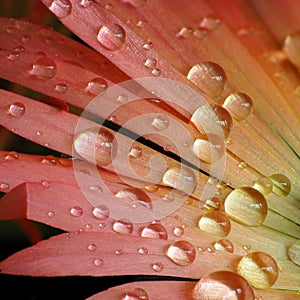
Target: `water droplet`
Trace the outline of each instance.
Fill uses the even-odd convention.
[[[184,235],[184,227],[176,227],[173,229],[173,233],[176,237],[180,237]]]
[[[149,253],[148,248],[144,247],[142,247],[138,249],[138,253],[142,255],[147,255]]]
[[[130,290],[126,292],[126,294],[119,300],[149,300],[149,297],[147,293],[144,289],[140,288],[134,288]]]
[[[123,219],[119,220],[114,221],[113,226],[113,230],[118,233],[122,234],[129,235],[133,232],[133,225],[130,221]]]
[[[238,273],[242,276],[254,287],[260,289],[266,289],[271,287],[275,282],[278,276],[278,267],[276,261],[269,255],[263,252],[253,252],[245,255],[240,261],[238,265]]]
[[[153,68],[151,72],[151,74],[155,77],[157,77],[161,75],[161,70],[158,68]]]
[[[108,50],[113,51],[117,50],[122,47],[125,42],[125,39],[126,35],[124,30],[120,25],[113,23],[103,25],[100,29],[97,36],[98,41],[104,48]]]
[[[193,31],[191,27],[182,27],[176,35],[178,37],[183,38],[187,38],[191,37],[191,36],[193,33]]]
[[[247,252],[253,247],[251,245],[247,244],[245,245],[243,245],[243,249],[247,251]]]
[[[227,216],[223,213],[219,211],[212,211],[207,213],[201,217],[198,224],[200,229],[220,236],[224,237],[228,235],[230,231],[231,227],[231,225],[230,221]]]
[[[290,193],[291,187],[291,183],[290,181],[285,175],[281,174],[274,174],[268,177],[268,179],[273,183],[272,188],[272,192],[279,196],[284,197],[285,197]]]
[[[70,209],[70,214],[75,217],[79,217],[82,216],[83,212],[82,208],[78,206],[75,206]]]
[[[162,239],[167,240],[168,236],[167,231],[163,225],[155,223],[151,224],[150,224],[144,227],[140,230],[140,236],[142,237],[158,239]]]
[[[101,127],[100,130],[97,128],[92,128],[84,131],[80,133],[75,137],[74,142],[74,148],[79,155],[83,158],[93,163],[96,161],[97,166],[105,166],[110,165],[112,161],[114,156],[115,156],[117,147],[117,143],[114,139],[114,135],[110,131],[103,127]]]
[[[23,116],[25,113],[25,107],[23,103],[19,102],[16,102],[8,106],[7,114],[13,117],[19,118]]]
[[[107,206],[103,205],[98,205],[100,206],[95,207],[92,212],[93,216],[97,219],[103,220],[108,218],[110,214],[110,212]]]
[[[149,186],[145,186],[145,188],[148,192],[155,193],[158,189],[158,185],[151,185]]]
[[[55,62],[51,59],[46,57],[42,57],[42,58],[37,59],[32,66],[32,68],[30,72],[31,75],[35,76],[39,79],[44,80],[48,80],[52,78],[56,75],[57,71],[57,68]]]
[[[225,72],[222,67],[217,64],[213,62],[203,62],[193,66],[188,72],[187,78],[190,80],[198,87],[207,95],[213,98],[215,98],[219,96],[223,93],[225,86],[227,80]]]
[[[49,7],[50,11],[55,14],[58,18],[64,18],[68,16],[71,12],[72,8],[71,3],[69,0],[53,0],[50,6]]]
[[[81,0],[80,2],[80,6],[83,6],[81,7],[86,8],[90,7],[93,1],[94,0]]]
[[[138,146],[134,146],[130,149],[129,156],[135,158],[141,157],[142,153],[142,148]]]
[[[102,78],[98,77],[93,79],[90,82],[89,81],[85,90],[89,93],[93,95],[98,95],[103,92],[103,91],[107,89],[107,82]]]
[[[196,251],[194,246],[190,243],[186,241],[177,241],[175,242],[169,246],[166,252],[167,257],[173,261],[175,263],[181,266],[186,266],[191,264],[194,262],[196,255]]]
[[[214,246],[215,250],[216,250],[232,253],[234,252],[234,247],[232,242],[226,239],[222,239],[215,242]]]
[[[122,103],[124,103],[128,101],[128,96],[124,94],[122,94],[117,97],[117,102]]]
[[[9,190],[9,184],[7,183],[0,183],[0,190],[6,191]]]
[[[89,187],[90,191],[94,191],[100,193],[98,192],[103,192],[103,188],[99,185],[93,185]]]
[[[15,33],[15,29],[16,30],[15,26],[9,26],[6,28],[6,32],[9,34],[11,34]]]
[[[9,152],[5,157],[5,160],[14,160],[19,158],[19,154],[17,152],[13,151]]]
[[[197,28],[193,31],[193,35],[197,38],[201,40],[202,40],[206,37],[207,33],[207,31],[203,29]]]
[[[87,250],[88,250],[92,252],[96,251],[97,249],[97,248],[96,244],[92,244],[94,243],[90,244],[87,246]]]
[[[265,177],[263,177],[259,179],[254,183],[253,188],[257,190],[263,194],[265,196],[271,193],[273,188],[273,184],[271,180]]]
[[[21,40],[23,44],[29,44],[31,40],[31,36],[27,35],[23,35],[25,36],[22,36]]]
[[[151,264],[152,269],[156,272],[160,272],[163,271],[164,266],[163,265],[162,263],[158,262]]]
[[[201,278],[194,288],[193,290],[192,299],[195,300],[201,300],[205,299],[210,300],[231,299],[242,300],[254,300],[254,293],[251,287],[247,281],[241,276],[233,272],[229,271],[216,271],[205,276]]]
[[[54,89],[55,91],[56,92],[61,94],[65,94],[68,90],[68,86],[66,84],[60,83],[62,84],[57,84]]]
[[[14,52],[15,51],[20,53],[25,52],[25,48],[22,46],[18,46],[14,48]]]
[[[228,111],[221,106],[217,105],[212,105],[206,104],[208,105],[203,105],[197,109],[196,109],[191,118],[191,120],[198,129],[200,133],[204,135],[211,134],[212,137],[220,134],[220,129],[222,130],[224,136],[227,140],[229,137],[232,126],[232,119]]]
[[[223,104],[223,107],[227,109],[233,118],[239,121],[244,120],[252,113],[253,107],[253,103],[251,98],[247,95],[243,93],[237,92],[239,93],[233,93],[228,96],[225,100]]]
[[[146,42],[148,43],[144,43],[143,48],[143,49],[148,50],[149,50],[153,47],[153,43],[150,41]]]
[[[106,228],[107,224],[106,226],[106,223],[102,222],[101,221],[98,225],[99,228],[102,229]]]
[[[125,252],[121,249],[117,249],[115,252],[116,255],[119,256],[123,255],[124,253]]]
[[[157,117],[153,118],[152,122],[152,126],[156,129],[160,131],[166,130],[168,128],[169,124],[169,118],[167,116],[163,115],[158,115]]]
[[[48,155],[50,156],[47,156],[41,160],[41,163],[46,164],[51,164],[55,165],[57,162],[56,158],[54,156]]]
[[[98,258],[94,259],[93,262],[94,266],[98,267],[102,267],[104,263],[104,261],[102,259]]]
[[[211,211],[220,210],[221,204],[220,200],[218,199],[220,198],[214,197],[209,199],[208,199],[205,201],[204,208]]]
[[[297,265],[300,266],[300,240],[298,240],[288,247],[287,253],[290,260]]]
[[[207,16],[203,18],[199,24],[199,27],[204,29],[208,31],[214,31],[218,29],[221,24],[221,20],[213,16]]]
[[[20,56],[20,53],[16,51],[13,51],[9,53],[7,57],[8,60],[13,61],[13,62],[18,60]]]
[[[291,61],[299,70],[300,64],[299,54],[300,40],[300,31],[298,31],[293,34],[287,36],[284,41],[283,51],[287,56],[290,62]]]
[[[253,188],[249,187],[242,187],[234,190],[229,194],[225,200],[224,206],[226,214],[235,220],[243,224],[250,226],[257,226],[261,225],[266,217],[268,208],[267,203],[264,197],[260,192]]]
[[[246,169],[248,165],[247,164],[247,163],[243,161],[239,163],[238,166],[240,169]]]
[[[21,31],[29,30],[28,29],[29,25],[29,21],[25,18],[19,18],[15,20],[15,28]]]
[[[144,66],[151,69],[155,67],[157,63],[156,59],[152,58],[147,58],[145,61]]]
[[[49,218],[51,218],[55,217],[55,212],[53,211],[49,211],[47,214]]]
[[[122,0],[126,3],[130,3],[129,4],[136,8],[140,8],[145,6],[147,2],[147,0]]]
[[[164,174],[162,179],[163,183],[176,189],[184,192],[188,194],[192,194],[196,186],[196,176],[193,170],[183,167],[175,167],[167,170]]]
[[[50,185],[49,181],[45,180],[43,180],[42,179],[41,184],[44,188],[49,188],[50,186]]]

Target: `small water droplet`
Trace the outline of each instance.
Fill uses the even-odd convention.
[[[265,196],[271,193],[273,188],[273,184],[271,180],[265,177],[263,177],[259,179],[254,183],[253,188],[257,190],[263,194]]]
[[[252,113],[253,107],[253,103],[251,98],[247,95],[243,93],[237,92],[239,93],[233,93],[228,96],[225,100],[223,104],[223,107],[228,110],[232,117],[235,119],[239,121],[244,120]]]
[[[57,72],[57,68],[55,62],[51,59],[46,57],[42,57],[42,58],[37,59],[32,66],[30,73],[32,75],[39,79],[44,80],[48,80],[54,77],[56,77],[55,76]]]
[[[142,153],[142,148],[138,146],[135,146],[131,148],[129,154],[130,157],[136,158],[141,157]]]
[[[55,217],[55,212],[53,211],[49,211],[47,214],[49,218],[51,218]]]
[[[106,226],[106,223],[102,222],[101,221],[98,225],[99,228],[102,229],[106,228],[107,224]]]
[[[93,252],[97,250],[97,248],[96,244],[92,243],[93,244],[89,244],[87,247],[87,250]]]
[[[147,51],[151,49],[153,47],[153,43],[150,41],[147,42],[143,44],[143,49],[147,50]]]
[[[140,230],[140,235],[141,237],[158,239],[162,239],[167,240],[168,236],[167,231],[163,225],[155,223],[151,224],[150,224],[144,227]]]
[[[158,189],[158,185],[149,185],[151,186],[146,186],[145,189],[149,192],[153,193],[157,191]]]
[[[213,16],[205,16],[199,23],[199,27],[204,29],[208,31],[213,31],[217,30],[220,26],[221,24],[221,20]]]
[[[243,249],[247,251],[247,252],[253,247],[251,245],[247,244],[245,245],[243,245]]]
[[[93,215],[96,219],[103,220],[108,218],[110,214],[110,212],[107,206],[103,205],[98,205],[100,206],[95,207],[92,212]]]
[[[157,62],[157,60],[153,58],[147,58],[145,61],[144,65],[148,68],[152,69],[153,68],[156,66]]]
[[[17,152],[13,151],[9,152],[5,157],[5,160],[14,160],[19,158],[19,154]]]
[[[146,22],[142,20],[138,20],[136,24],[137,27],[139,28],[143,28],[147,23]]]
[[[121,48],[125,42],[126,35],[124,30],[120,25],[113,23],[103,25],[100,29],[97,36],[98,42],[106,49],[111,51],[115,51]]]
[[[299,266],[300,266],[300,240],[298,240],[288,247],[287,252],[289,259],[294,263]]]
[[[167,116],[161,115],[156,116],[158,117],[153,118],[152,122],[152,126],[156,129],[160,131],[166,130],[168,128],[169,124],[169,118]]]
[[[234,190],[226,197],[224,205],[225,210],[226,214],[235,220],[243,224],[250,226],[257,226],[261,225],[266,217],[268,208],[267,203],[264,197],[260,192],[253,188],[249,187],[242,187]]]
[[[215,98],[219,96],[223,93],[225,86],[227,80],[225,72],[222,67],[217,64],[213,62],[203,62],[193,66],[189,71],[187,77],[190,80],[204,92],[204,93],[213,98]]]
[[[6,191],[9,190],[9,184],[7,183],[2,183],[4,182],[0,183],[0,190]]]
[[[44,188],[49,188],[50,186],[50,185],[49,181],[45,180],[43,180],[42,179],[41,184]]]
[[[25,105],[23,103],[19,102],[16,102],[8,106],[7,114],[13,117],[18,118],[22,117],[25,113]]]
[[[221,204],[220,199],[216,197],[211,197],[213,198],[208,199],[205,201],[204,208],[211,211],[220,210]]]
[[[97,77],[99,78],[95,78],[88,82],[87,86],[85,90],[89,93],[93,95],[98,95],[103,92],[103,91],[107,89],[107,83],[103,78]]]
[[[17,18],[19,19],[15,19],[15,28],[21,31],[29,30],[28,29],[29,25],[29,21],[25,18]]]
[[[16,51],[12,51],[8,54],[7,59],[13,62],[18,60],[20,56],[20,53]]]
[[[16,30],[15,26],[9,26],[6,28],[6,32],[9,34],[14,34]]]
[[[191,37],[191,36],[193,33],[193,31],[191,27],[182,27],[176,35],[178,37],[183,38],[187,38]]]
[[[70,209],[70,214],[75,217],[78,217],[82,216],[83,212],[83,209],[82,208],[78,206],[75,206]]]
[[[71,2],[68,0],[53,0],[49,7],[50,11],[55,14],[58,18],[64,18],[68,16],[71,12],[72,8]]]
[[[29,44],[31,40],[31,36],[29,35],[26,35],[22,36],[21,40],[23,44]]]
[[[14,52],[15,51],[20,53],[25,52],[25,47],[21,46],[18,46],[14,48]]]
[[[128,101],[128,96],[124,94],[122,94],[117,97],[117,102],[122,103],[124,103]]]
[[[81,7],[86,8],[90,7],[93,1],[94,0],[81,0],[80,2],[80,6],[83,6]]]
[[[217,271],[204,276],[200,279],[196,285],[193,290],[192,299],[195,300],[201,300],[205,299],[214,300],[224,299],[249,300],[254,300],[254,293],[251,287],[247,281],[241,276],[233,272],[229,271]]]
[[[182,227],[176,227],[173,229],[173,233],[176,237],[180,237],[184,235],[184,228]]]
[[[65,94],[68,90],[68,86],[66,84],[60,83],[62,84],[57,84],[54,89],[55,91],[56,92],[61,94]]]
[[[133,225],[129,220],[121,219],[122,220],[117,220],[113,222],[113,230],[118,233],[122,234],[129,235],[133,232]]]
[[[94,259],[93,262],[94,266],[98,267],[102,267],[104,263],[104,261],[102,259],[98,258]]]
[[[153,68],[151,72],[151,74],[155,77],[157,77],[161,75],[161,70],[158,68]]]
[[[142,247],[138,249],[138,253],[142,255],[147,255],[149,253],[148,248],[144,247]]]
[[[200,40],[202,40],[206,37],[207,33],[207,31],[203,29],[197,28],[193,31],[193,35]]]
[[[290,35],[286,36],[285,40],[284,38],[284,43],[283,50],[285,54],[286,54],[289,61],[293,64],[299,69],[300,65],[299,53],[300,37],[300,31],[296,31],[296,32]]]
[[[130,290],[125,293],[120,300],[149,300],[149,297],[147,293],[144,289],[140,288],[134,288]]]
[[[158,262],[151,264],[152,269],[156,272],[162,272],[164,268],[163,264],[159,262]]]
[[[282,174],[274,174],[268,177],[268,179],[273,183],[272,188],[272,192],[279,196],[284,197],[285,197],[290,193],[291,187],[291,183],[289,179],[289,178]]]
[[[57,162],[56,158],[54,156],[48,155],[50,156],[46,156],[45,158],[42,158],[41,163],[46,164],[51,164],[55,165]]]
[[[175,242],[169,246],[166,252],[167,257],[173,261],[175,263],[181,266],[186,266],[191,264],[194,262],[196,255],[196,250],[194,246],[190,243],[186,241],[177,241]]]
[[[247,163],[243,161],[239,163],[238,166],[240,169],[246,169],[248,165],[247,164]]]
[[[216,242],[215,242],[214,246],[215,250],[227,252],[232,253],[234,252],[234,247],[232,242],[226,239],[221,239]]]
[[[103,192],[103,188],[99,185],[93,185],[88,188],[92,191],[99,192]]]
[[[224,237],[228,235],[230,231],[231,227],[231,225],[230,221],[227,216],[223,213],[219,211],[212,211],[207,213],[201,217],[198,224],[200,229],[220,236]]]
[[[238,265],[238,273],[242,276],[254,287],[260,289],[267,289],[271,287],[275,282],[278,276],[278,267],[276,261],[269,255],[263,252],[253,252],[245,255],[240,261]]]

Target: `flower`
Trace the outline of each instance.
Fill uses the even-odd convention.
[[[40,22],[47,9],[84,42],[78,42],[46,26],[36,25],[25,19],[1,19],[1,78],[16,84],[1,92],[0,125],[12,132],[55,152],[34,154],[16,153],[7,140],[0,159],[1,176],[0,189],[5,194],[0,201],[0,216],[1,220],[26,219],[64,230],[4,259],[0,265],[3,274],[43,277],[60,276],[96,276],[136,275],[131,282],[99,293],[89,299],[170,299],[221,299],[229,297],[233,299],[296,299],[299,282],[299,217],[298,181],[299,157],[298,109],[295,104],[299,96],[298,45],[297,21],[290,13],[298,9],[292,0],[266,6],[267,1],[255,1],[251,4],[239,1],[156,1],[145,0],[109,1],[42,0],[36,4],[31,20]],[[22,221],[35,240],[39,239],[35,223]],[[275,17],[287,27],[269,27]]]

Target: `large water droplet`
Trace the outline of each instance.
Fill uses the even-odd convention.
[[[92,95],[98,95],[103,92],[103,91],[107,89],[107,83],[103,78],[97,77],[88,82],[87,86],[85,90]]]
[[[49,7],[50,11],[55,14],[58,18],[64,18],[68,16],[71,12],[72,8],[71,2],[68,0],[53,0],[50,6]]]
[[[121,190],[116,193],[115,196],[123,200],[133,204],[136,205],[138,204],[150,209],[151,207],[152,209],[152,205],[150,197],[143,191],[137,188],[134,188],[130,187]]]
[[[93,216],[97,219],[103,220],[108,218],[110,213],[110,212],[107,206],[103,205],[98,205],[100,206],[95,207],[92,212]]]
[[[189,265],[193,263],[196,257],[196,251],[194,246],[190,243],[186,241],[177,241],[175,242],[169,246],[166,252],[167,257],[173,261],[175,263],[181,266],[185,266]]]
[[[75,137],[74,144],[74,148],[79,155],[83,158],[93,163],[96,161],[97,166],[105,166],[109,165],[112,161],[116,153],[117,147],[117,143],[114,139],[114,135],[110,131],[103,127],[101,127],[100,130],[97,128],[92,128],[84,131],[80,133]]]
[[[234,190],[229,194],[225,200],[224,206],[226,214],[235,220],[243,224],[250,226],[258,226],[262,224],[266,217],[268,208],[267,203],[264,197],[260,192],[253,188],[249,187],[242,187]]]
[[[78,217],[82,216],[83,212],[83,209],[82,208],[78,206],[75,206],[70,209],[70,214],[75,217]]]
[[[149,300],[149,297],[147,293],[144,289],[140,288],[134,288],[130,290],[126,292],[126,294],[119,300]]]
[[[268,177],[268,179],[272,181],[273,185],[272,186],[272,192],[282,197],[286,197],[290,192],[291,188],[291,183],[289,179],[289,178],[282,174],[274,174]]]
[[[100,29],[97,36],[98,41],[104,48],[108,50],[113,51],[117,50],[122,47],[125,42],[125,39],[126,35],[124,30],[120,25],[113,23],[103,25]]]
[[[113,226],[113,230],[118,233],[122,234],[129,235],[133,232],[133,225],[130,221],[123,219],[122,220],[118,220],[114,221]]]
[[[234,247],[231,241],[230,241],[226,239],[222,239],[215,242],[214,246],[215,250],[216,250],[232,253],[234,252]]]
[[[22,117],[25,113],[25,107],[23,103],[20,102],[16,102],[10,105],[9,106],[7,110],[7,114],[13,117],[19,118]]]
[[[168,237],[167,231],[163,225],[155,223],[143,227],[140,231],[140,236],[143,237],[149,238],[162,239],[166,240]]]
[[[158,262],[151,264],[152,269],[156,272],[158,272],[158,273],[163,271],[164,267],[162,263]]]
[[[194,288],[192,296],[193,300],[204,300],[202,299],[211,300],[229,299],[236,300],[254,300],[255,298],[254,293],[251,287],[247,281],[241,276],[233,272],[227,271],[216,271],[205,276],[201,278]]]
[[[225,87],[226,81],[226,76],[225,72],[222,67],[217,64],[213,62],[202,62],[202,63],[194,65],[189,71],[186,77],[190,80],[204,92],[204,93],[213,98],[220,96],[223,92]]]
[[[269,255],[263,252],[252,252],[244,256],[240,261],[238,265],[238,273],[246,279],[253,287],[261,289],[266,289],[271,287],[275,282],[278,276],[278,267],[276,261]]]
[[[273,188],[273,184],[271,180],[267,178],[263,177],[259,179],[254,183],[253,188],[254,188],[260,192],[265,196],[271,193]]]
[[[253,107],[253,103],[251,98],[247,95],[243,93],[233,93],[228,96],[225,100],[223,104],[223,107],[227,109],[233,118],[239,121],[244,120],[252,113]]]
[[[227,216],[223,213],[219,211],[212,211],[207,213],[201,217],[198,224],[200,229],[220,236],[224,237],[228,235],[230,231],[231,227],[231,225],[230,221]]]
[[[300,266],[300,240],[296,241],[296,242],[289,246],[287,252],[288,256],[292,262],[299,266]]]
[[[44,80],[48,80],[52,78],[56,75],[57,71],[57,68],[55,62],[51,59],[46,57],[42,57],[42,58],[37,59],[32,66],[32,68],[30,72],[31,75],[35,76],[39,79]]]

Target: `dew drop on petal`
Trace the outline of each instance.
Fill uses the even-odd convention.
[[[58,18],[64,18],[68,16],[71,12],[72,8],[71,2],[68,0],[53,0],[49,7],[50,11],[55,14]]]
[[[49,188],[50,186],[50,182],[46,180],[42,180],[41,183],[41,185],[45,188]]]
[[[260,289],[266,289],[271,287],[275,282],[278,276],[278,267],[276,261],[269,255],[263,252],[253,252],[245,255],[240,261],[238,265],[238,273],[242,276],[254,287]]]
[[[214,243],[214,246],[215,250],[216,250],[232,253],[234,252],[234,246],[232,242],[226,239],[222,239],[218,240],[218,241]]]
[[[122,103],[124,103],[128,101],[128,96],[126,94],[122,94],[117,97],[117,102]]]
[[[161,75],[161,70],[158,68],[153,68],[151,72],[151,74],[155,77],[157,77]]]
[[[176,227],[173,229],[173,233],[176,237],[180,237],[184,235],[184,227]]]
[[[49,211],[47,214],[48,217],[51,218],[55,217],[55,212],[53,211]]]
[[[229,233],[231,228],[231,224],[229,218],[223,213],[219,211],[211,211],[202,216],[201,217],[198,224],[200,229],[223,237],[227,236]]]
[[[166,240],[168,237],[167,231],[163,225],[155,223],[151,224],[150,224],[144,227],[140,230],[140,235],[141,237],[158,239],[162,239]]]
[[[300,240],[298,240],[288,247],[287,252],[289,259],[294,263],[299,266],[300,266]]]
[[[156,272],[158,272],[158,273],[163,271],[164,267],[162,263],[158,262],[151,264],[152,269]]]
[[[85,90],[90,94],[93,95],[98,95],[103,92],[103,91],[107,89],[107,83],[103,78],[97,77],[88,82],[88,83]]]
[[[156,59],[152,58],[147,58],[145,61],[144,66],[151,69],[155,67],[157,63]]]
[[[145,192],[140,189],[131,187],[129,187],[121,190],[116,193],[115,196],[116,197],[122,200],[135,205],[139,204],[147,208],[152,208],[152,202],[150,198]]]
[[[223,107],[228,110],[232,117],[237,120],[240,121],[244,120],[252,113],[253,107],[253,103],[251,98],[247,95],[243,93],[237,92],[238,93],[233,93],[228,96],[225,100],[223,104]]]
[[[147,293],[144,289],[140,288],[134,288],[130,290],[126,292],[126,294],[119,300],[149,300],[149,297]]]
[[[7,59],[13,62],[18,60],[20,56],[20,53],[17,51],[12,51],[7,55]]]
[[[161,115],[156,116],[158,117],[153,118],[152,123],[152,125],[156,130],[161,131],[166,130],[168,128],[169,124],[169,118],[167,116]]]
[[[9,184],[7,183],[2,182],[1,184],[0,182],[0,190],[6,191],[9,190]]]
[[[133,146],[130,150],[129,155],[130,157],[135,158],[141,157],[142,153],[142,148],[138,146]]]
[[[125,252],[121,249],[117,249],[115,252],[116,255],[119,256],[123,255],[124,253]]]
[[[104,261],[102,259],[98,258],[97,258],[93,260],[93,263],[95,267],[102,267],[104,263]]]
[[[31,36],[29,35],[26,35],[22,36],[21,40],[23,44],[29,44],[31,40]]]
[[[46,57],[42,57],[42,58],[37,59],[32,66],[30,73],[32,75],[39,79],[44,80],[48,80],[54,77],[56,77],[55,76],[57,72],[57,68],[55,62],[51,59]]]
[[[19,158],[19,154],[17,152],[13,151],[9,152],[5,157],[5,160],[14,160]]]
[[[101,220],[107,219],[109,217],[110,213],[110,212],[107,206],[103,205],[98,205],[100,206],[96,206],[93,210],[92,213],[95,218]]]
[[[145,43],[144,42],[143,49],[148,51],[149,50],[153,47],[153,43],[150,41],[149,41]]]
[[[268,208],[266,200],[262,193],[253,188],[249,187],[243,187],[233,190],[226,198],[224,204],[225,211],[228,216],[237,221],[243,224],[250,226],[258,226],[262,224],[266,217]]]
[[[13,117],[18,118],[22,117],[25,113],[25,105],[23,103],[19,102],[15,102],[15,103],[9,105],[8,109],[7,110],[7,114]]]
[[[204,208],[211,211],[220,210],[221,204],[220,199],[216,197],[211,197],[213,198],[208,199],[205,201]]]
[[[28,29],[29,25],[29,21],[25,18],[17,18],[19,19],[15,19],[15,28],[21,31],[29,30]]]
[[[97,36],[98,42],[106,49],[111,51],[115,51],[121,48],[125,42],[126,34],[125,35],[125,30],[119,25],[114,23],[110,23],[110,24],[103,25],[100,29]]]
[[[221,20],[220,19],[213,16],[206,16],[200,21],[198,25],[199,27],[208,31],[214,31],[218,29],[221,24]]]
[[[247,281],[241,276],[233,272],[229,271],[216,271],[205,276],[200,279],[196,285],[193,290],[192,299],[195,300],[204,300],[202,299],[211,300],[229,299],[236,300],[254,300],[254,293],[251,287]]]
[[[94,0],[81,0],[80,2],[80,6],[83,6],[81,7],[86,8],[90,7],[93,1]]]
[[[68,86],[66,84],[60,83],[62,84],[57,84],[54,89],[55,91],[56,92],[61,94],[65,94],[68,90]]]
[[[298,69],[300,66],[299,50],[300,46],[300,31],[298,31],[293,34],[287,36],[284,41],[283,51],[287,56],[290,62],[291,61]]]
[[[149,253],[148,248],[144,247],[142,247],[138,249],[138,253],[142,255],[147,255]]]
[[[193,35],[200,40],[202,40],[206,37],[207,33],[207,31],[203,29],[199,28],[197,28],[193,31]]]
[[[254,183],[253,188],[257,190],[263,194],[265,196],[271,193],[273,188],[273,184],[271,180],[265,177],[261,177],[263,178],[260,178]]]
[[[213,98],[215,98],[219,96],[223,93],[225,86],[227,80],[225,72],[222,67],[217,64],[213,62],[203,62],[193,66],[188,72],[187,77],[190,80],[198,87],[207,95]]]
[[[87,247],[87,250],[93,252],[97,250],[97,248],[96,244],[92,243],[93,244],[89,244]]]
[[[75,217],[78,217],[82,216],[83,212],[83,209],[82,208],[78,206],[75,206],[70,209],[70,214]]]
[[[114,221],[112,226],[114,231],[121,234],[130,235],[133,231],[133,225],[129,220],[121,219],[119,220]]]
[[[274,174],[268,177],[268,179],[273,183],[272,188],[272,192],[277,195],[282,197],[286,197],[290,192],[291,188],[291,183],[289,179],[289,178],[282,174]]]
[[[196,250],[194,246],[190,243],[186,241],[177,241],[173,243],[167,248],[166,254],[168,258],[178,265],[182,266],[186,266],[192,264],[194,261],[196,257]]]

